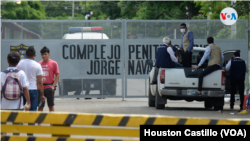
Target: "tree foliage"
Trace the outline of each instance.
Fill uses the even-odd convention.
[[[191,18],[199,13],[200,6],[196,6],[195,2],[189,1],[122,1],[118,3],[118,5],[121,9],[121,15],[123,18],[134,19],[141,19],[139,20],[146,19],[191,19]],[[188,16],[186,16],[186,12],[188,12]],[[188,10],[186,10],[186,7],[188,7]]]
[[[201,8],[199,11],[199,12],[204,13],[208,18],[208,15],[210,19],[220,19],[220,14],[219,14],[224,8],[232,6],[231,5],[231,1],[195,1],[196,4],[202,7]],[[211,15],[210,13],[211,11]]]
[[[41,2],[37,1],[21,1],[23,2],[19,5],[16,4],[12,2],[2,2],[1,9],[2,20],[3,19],[45,19],[45,8],[43,4]]]
[[[250,17],[249,18],[250,14],[250,1],[237,1],[237,2],[233,4],[233,8],[237,11],[238,14],[240,19],[249,19]]]

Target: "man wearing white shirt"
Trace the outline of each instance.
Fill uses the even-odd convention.
[[[209,74],[221,68],[223,64],[224,60],[223,52],[222,52],[220,47],[215,44],[214,45],[214,41],[213,37],[208,37],[207,39],[207,43],[208,45],[202,58],[198,66],[192,68],[196,70],[198,68],[204,63],[208,55],[209,57],[208,67],[205,70],[199,74],[198,91],[194,94],[201,96],[202,94],[201,95],[203,81],[203,77],[204,77]]]
[[[227,71],[230,71],[230,84],[231,88],[230,105],[230,109],[233,109],[235,100],[236,88],[238,86],[240,97],[240,109],[241,111],[243,107],[244,95],[245,83],[244,85],[245,78],[245,74],[249,71],[248,68],[247,62],[240,58],[240,52],[238,51],[237,50],[234,54],[234,59],[232,59],[227,63],[226,68]]]
[[[40,90],[40,91],[42,94],[41,98],[44,102],[45,99],[43,89],[42,75],[43,73],[41,65],[35,61],[34,60],[35,56],[36,58],[36,53],[34,48],[33,47],[29,47],[26,51],[26,54],[27,58],[20,61],[17,66],[17,69],[22,70],[26,73],[28,81],[29,81],[29,85],[28,87],[30,96],[31,106],[30,111],[37,111],[38,96],[37,85],[38,83]],[[24,105],[26,101],[26,100],[24,97]]]
[[[156,60],[154,74],[153,79],[151,84],[157,84],[157,79],[159,68],[169,68],[182,67],[182,65],[178,63],[178,61],[173,50],[170,38],[166,37],[164,37],[163,40],[163,44],[158,47],[157,49]]]

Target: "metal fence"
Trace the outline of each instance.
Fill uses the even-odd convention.
[[[215,37],[215,43],[221,47],[222,51],[240,49],[242,52],[242,58],[248,61],[248,36],[246,28],[248,25],[248,20],[238,20],[236,24],[231,26],[226,26],[222,24],[220,20],[99,20],[93,21],[75,20],[2,20],[2,28],[1,69],[3,70],[8,67],[7,61],[5,60],[12,47],[29,46],[34,46],[37,53],[36,61],[42,61],[39,51],[44,46],[50,47],[51,55],[51,59],[57,61],[60,69],[60,79],[57,86],[59,91],[56,91],[56,97],[143,97],[147,96],[147,91],[149,83],[148,77],[151,67],[145,64],[147,59],[155,60],[156,49],[162,42],[162,38],[166,36],[170,37],[173,44],[180,46],[182,34],[179,29],[181,23],[186,23],[189,30],[193,32],[194,38],[194,46],[201,47],[206,47],[206,38],[210,36]],[[98,33],[94,32],[71,33],[69,30],[70,27],[101,27],[102,30]],[[248,76],[246,82],[248,87]]]

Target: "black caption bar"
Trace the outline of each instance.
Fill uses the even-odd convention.
[[[185,137],[185,139],[208,139],[206,138],[213,139],[232,139],[230,138],[237,139],[250,139],[250,126],[246,125],[205,125],[207,126],[201,125],[140,125],[140,141],[147,141],[152,139],[153,140],[157,139],[157,141],[162,140],[170,139],[175,139]]]

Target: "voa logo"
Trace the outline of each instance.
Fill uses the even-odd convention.
[[[220,15],[220,19],[223,24],[227,25],[231,25],[235,24],[238,18],[238,15],[235,9],[231,8],[225,8],[221,11]]]

